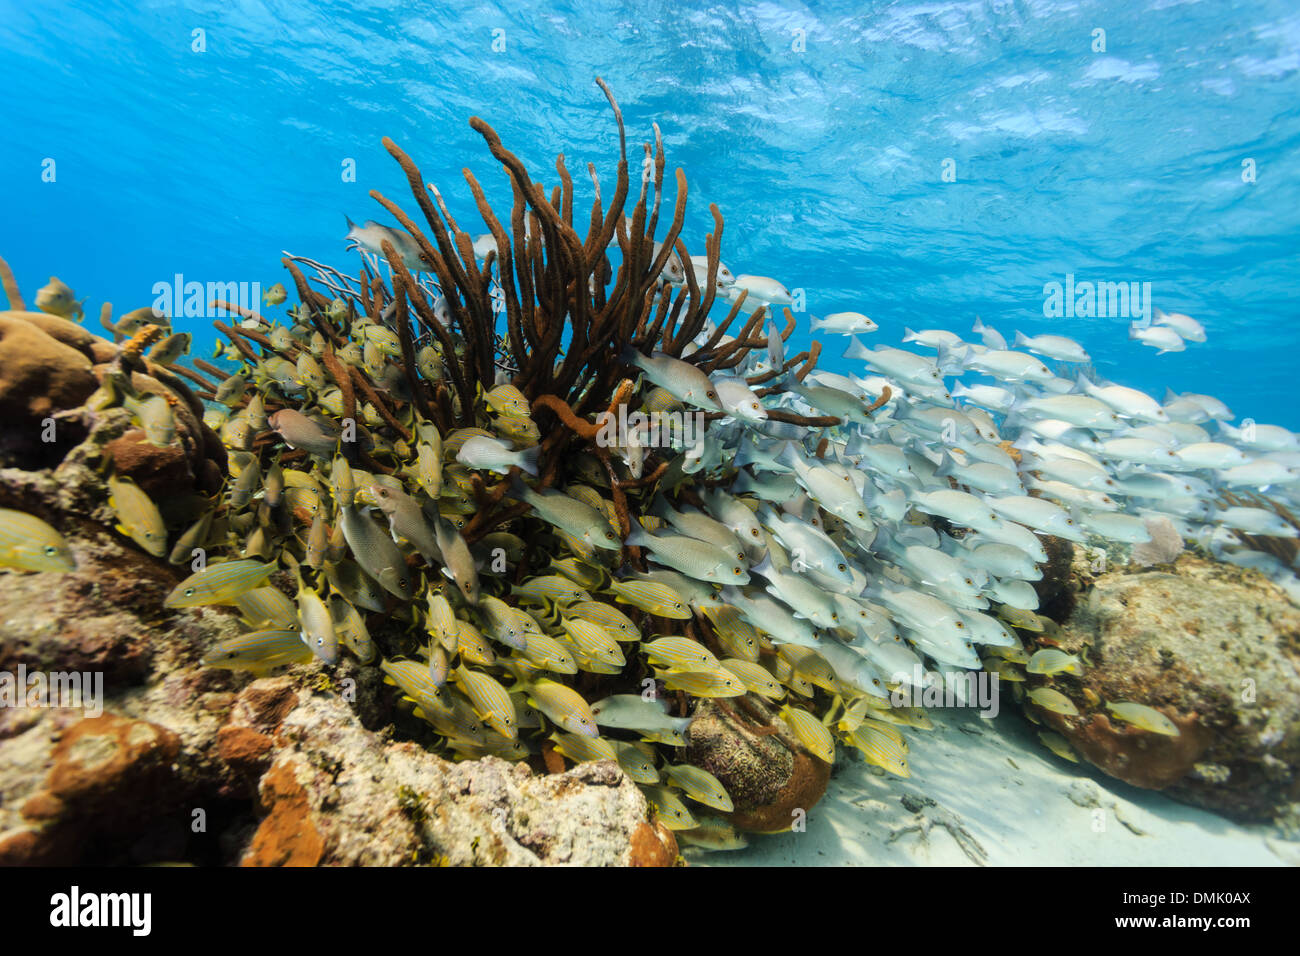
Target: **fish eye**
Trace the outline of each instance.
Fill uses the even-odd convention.
[[[1068,518],[1067,517],[1066,522],[1069,525],[1073,525],[1074,523],[1072,519]]]
[[[843,563],[837,564],[837,570],[841,572],[847,571],[847,566]]]
[[[964,622],[959,621],[954,625],[959,629],[964,629],[965,625],[964,626]]]
[[[184,593],[185,597],[190,597],[194,595],[195,589],[192,587],[186,589]]]
[[[751,528],[751,536],[756,538],[759,537],[759,530],[756,528]]]
[[[733,568],[733,572],[735,575],[739,575],[743,574],[742,568],[738,567]]]
[[[57,552],[57,548],[52,545],[47,545],[44,549],[44,553],[48,556],[54,556]]]

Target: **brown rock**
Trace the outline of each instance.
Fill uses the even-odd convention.
[[[317,866],[326,852],[324,839],[314,825],[307,792],[294,774],[291,764],[276,764],[263,778],[260,790],[260,802],[267,815],[260,824],[241,862],[241,866]]]
[[[108,815],[137,812],[142,804],[155,799],[164,785],[179,750],[180,741],[176,734],[164,727],[146,721],[126,719],[112,714],[84,718],[65,733],[56,745],[52,755],[54,763],[45,783],[50,795],[83,812],[90,810]]]
[[[228,725],[219,730],[217,738],[218,750],[222,759],[236,770],[246,772],[257,771],[264,768],[269,761],[274,744],[271,738],[248,728]]]
[[[47,791],[41,790],[35,793],[25,801],[20,811],[21,815],[27,820],[39,823],[58,819],[63,813],[65,809],[63,801]]]
[[[644,822],[632,833],[629,865],[635,867],[667,867],[675,865],[678,853],[677,842],[672,832],[659,821],[654,824]]]
[[[1050,645],[1080,656],[1086,666],[1081,676],[1060,675],[1051,684],[1073,700],[1081,716],[1065,717],[1035,709],[1036,715],[1059,731],[1079,753],[1102,770],[1136,786],[1163,790],[1171,796],[1243,821],[1266,821],[1287,813],[1300,792],[1300,686],[1300,607],[1262,574],[1183,553],[1174,564],[1157,571],[1112,571],[1096,577]],[[1111,717],[1105,702],[1137,702],[1161,711],[1181,729],[1178,738],[1150,733]]]

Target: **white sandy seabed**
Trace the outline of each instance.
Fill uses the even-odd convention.
[[[883,776],[841,746],[837,751],[837,765],[825,797],[808,813],[805,831],[749,838],[748,848],[727,852],[685,851],[692,865],[719,866],[929,866],[1273,866],[1300,865],[1300,843],[1279,839],[1273,827],[1240,826],[1217,815],[1123,783],[1085,764],[1072,764],[1052,754],[1037,739],[1034,727],[1016,712],[985,720],[972,710],[927,710],[936,727],[930,731],[901,728],[910,747],[911,779]]]

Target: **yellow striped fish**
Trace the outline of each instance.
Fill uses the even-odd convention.
[[[529,728],[542,728],[542,715],[537,709],[527,702],[525,691],[517,688],[511,690],[511,698],[516,711],[516,724],[520,729]]]
[[[825,658],[812,649],[796,645],[788,644],[780,646],[777,653],[790,662],[796,675],[804,678],[815,686],[831,692],[836,692],[836,675],[834,669]]]
[[[268,579],[277,569],[276,564],[249,560],[238,560],[213,565],[193,574],[176,586],[164,601],[164,606],[170,608],[192,607],[206,605],[233,604],[237,596],[254,589],[265,586]]]
[[[1151,707],[1133,702],[1107,702],[1106,707],[1116,718],[1146,731],[1167,736],[1180,736],[1180,731],[1170,718],[1163,713]]]
[[[866,720],[848,736],[848,741],[862,753],[866,761],[902,778],[909,778],[911,774],[906,755],[907,749],[902,737],[890,725],[871,720]]]
[[[427,595],[428,611],[425,623],[427,632],[446,650],[453,651],[458,647],[458,624],[453,611],[444,593],[436,590],[429,590]]]
[[[683,411],[685,407],[672,393],[660,386],[656,386],[648,391],[642,398],[642,408],[648,412],[664,412]]]
[[[299,626],[303,640],[318,658],[330,664],[336,663],[338,656],[339,639],[329,609],[317,591],[307,586],[299,576],[299,586],[297,601]]]
[[[109,496],[108,503],[115,513],[118,521],[116,529],[131,539],[149,554],[160,558],[167,554],[167,533],[162,517],[153,501],[130,479],[113,476],[108,479]]]
[[[362,571],[359,565],[352,561],[341,561],[337,563],[327,563],[324,569],[327,580],[354,605],[382,614],[386,608],[383,593],[375,581]]]
[[[329,600],[329,608],[335,631],[349,651],[363,663],[370,663],[375,659],[377,651],[364,620],[354,607],[340,595],[334,593]]]
[[[441,688],[446,684],[449,674],[449,669],[447,653],[442,647],[436,644],[431,644],[429,650],[429,672],[430,678],[435,685]]]
[[[510,441],[516,449],[522,449],[536,445],[540,442],[541,436],[540,430],[535,422],[530,418],[513,415],[501,415],[493,421],[493,428],[498,435]]]
[[[1049,687],[1037,687],[1027,692],[1027,696],[1035,704],[1048,711],[1067,716],[1078,716],[1079,712],[1071,700],[1063,694]]]
[[[723,667],[741,680],[748,691],[769,699],[779,699],[785,696],[785,690],[775,679],[768,670],[758,663],[736,658],[727,658],[720,662]]]
[[[448,744],[458,750],[463,746],[480,747],[485,745],[490,728],[476,715],[471,704],[461,696],[450,690],[443,692],[445,706],[440,710],[429,711],[422,707],[416,706],[415,714],[430,723],[439,733],[448,738]]]
[[[478,609],[486,620],[486,628],[488,635],[499,642],[512,648],[522,650],[524,646],[524,633],[512,607],[495,597],[485,595],[479,600]]]
[[[496,656],[483,636],[474,625],[467,621],[457,619],[456,623],[457,627],[457,648],[463,659],[468,662],[488,666],[496,662]]]
[[[537,619],[530,613],[523,609],[510,607],[512,616],[519,630],[525,637],[528,635],[540,635],[544,633],[541,628]]]
[[[594,601],[576,603],[565,608],[565,615],[571,619],[583,619],[599,625],[617,641],[623,643],[640,641],[642,635],[636,625],[623,613],[610,605]]]
[[[1024,682],[1026,679],[1024,671],[1006,659],[988,658],[983,661],[983,669],[987,672],[997,674],[1001,680],[1013,682]]]
[[[524,647],[521,652],[522,656],[535,667],[560,674],[576,674],[578,669],[573,655],[558,641],[548,636],[539,634],[527,634],[524,639]]]
[[[759,661],[762,644],[762,640],[759,630],[743,617],[739,609],[726,605],[705,605],[701,609],[713,626],[714,632],[725,652],[730,656],[753,662]]]
[[[1080,759],[1063,736],[1052,732],[1039,730],[1038,735],[1040,741],[1058,756],[1071,762],[1078,763]]]
[[[1046,676],[1050,676],[1060,673],[1068,673],[1078,675],[1083,674],[1083,666],[1078,657],[1055,648],[1044,648],[1035,652],[1030,658],[1025,668],[1028,673]]]
[[[609,667],[621,668],[626,662],[624,656],[617,643],[602,627],[589,621],[579,619],[562,621],[562,627],[571,645],[579,655],[589,661]]]
[[[670,669],[695,672],[720,671],[722,666],[710,651],[697,642],[687,637],[675,636],[665,636],[642,645],[640,649],[644,652],[650,663]]]
[[[440,452],[432,443],[422,442],[417,445],[416,475],[418,483],[431,498],[436,501],[440,497],[443,483],[443,470]]]
[[[772,661],[772,673],[777,681],[801,696],[812,698],[815,692],[815,686],[806,678],[796,673],[793,664],[785,657],[778,654]]]
[[[292,628],[297,626],[297,610],[293,600],[275,587],[263,587],[253,589],[235,596],[232,603],[238,608],[244,621],[254,628],[272,627],[283,628]]]
[[[654,765],[652,749],[635,742],[611,741],[620,767],[627,776],[635,782],[641,784],[657,784],[661,777]]]
[[[201,660],[204,665],[224,669],[248,671],[261,676],[277,667],[290,664],[305,663],[313,659],[313,653],[302,640],[297,629],[275,629],[254,631],[221,640],[208,651]]]
[[[387,676],[386,682],[396,685],[404,695],[415,702],[426,718],[449,713],[448,703],[439,687],[433,681],[427,666],[421,662],[409,660],[401,660],[391,661],[385,660],[379,665]]]
[[[506,383],[495,387],[483,395],[484,400],[491,409],[499,415],[510,415],[526,417],[530,414],[530,407],[527,398],[516,386]]]
[[[489,675],[462,667],[452,672],[459,687],[469,699],[479,717],[500,734],[508,739],[517,738],[516,716],[513,704],[507,691],[501,684]]]
[[[75,570],[76,564],[70,549],[62,535],[44,521],[23,512],[0,508],[0,566],[38,572],[65,572]]]
[[[657,582],[641,581],[612,581],[608,589],[613,592],[617,600],[659,617],[681,620],[690,620],[693,616],[692,611],[682,598],[666,585]]]
[[[688,830],[697,827],[698,823],[682,801],[670,790],[664,787],[655,785],[642,785],[642,790],[647,800],[655,809],[665,825],[671,830]]]
[[[563,605],[567,605],[577,602],[588,602],[592,600],[591,595],[586,591],[567,578],[561,575],[548,575],[534,577],[512,588],[512,593],[539,602],[548,601]]]
[[[1014,664],[1024,665],[1028,663],[1030,656],[1024,647],[1018,644],[1011,646],[1002,646],[984,645],[982,649],[985,654],[997,657]]]
[[[215,509],[207,511],[184,532],[177,540],[168,556],[169,563],[178,565],[186,563],[196,556],[194,550],[206,546],[216,512]],[[0,522],[1,528],[4,522]]]
[[[681,690],[696,697],[717,698],[725,698],[743,696],[746,692],[745,684],[736,676],[719,665],[719,671],[700,672],[671,671],[657,675],[663,682],[666,688],[672,690]]]
[[[679,843],[689,849],[698,849],[708,851],[732,851],[744,849],[748,846],[748,839],[723,819],[712,817],[700,818],[698,827],[691,830],[677,833],[676,837]]]
[[[598,589],[606,579],[606,573],[600,568],[579,560],[572,556],[559,559],[552,559],[550,567],[569,579],[582,588],[591,591]]]
[[[550,735],[557,751],[575,763],[592,762],[602,760],[618,760],[617,754],[610,742],[601,737],[591,737],[574,734],[557,733]]]
[[[670,781],[682,789],[687,796],[705,805],[724,812],[732,812],[735,806],[722,784],[716,777],[707,771],[692,765],[675,765],[667,764],[664,769]]]
[[[804,709],[787,705],[781,709],[780,715],[791,728],[798,740],[815,756],[827,763],[834,764],[835,754],[834,738],[817,717]]]
[[[554,723],[565,730],[584,736],[592,737],[599,736],[596,720],[584,698],[574,690],[556,682],[544,679],[536,679],[527,686],[528,701]]]

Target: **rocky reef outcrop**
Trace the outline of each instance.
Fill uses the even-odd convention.
[[[1026,688],[1048,685],[1070,698],[1080,714],[1063,715],[1026,702],[1035,717],[1063,735],[1080,755],[1107,773],[1136,786],[1159,789],[1176,798],[1245,821],[1269,821],[1293,816],[1300,789],[1294,768],[1300,765],[1300,608],[1262,574],[1184,553],[1174,563],[1147,570],[1113,570],[1095,576],[1080,567],[1078,578],[1088,586],[1078,595],[1073,612],[1056,633],[1039,635],[1030,650],[1053,646],[1081,658],[1082,674],[1059,674],[1049,679],[1030,675]],[[1179,730],[1178,736],[1158,734],[1116,719],[1105,705],[1114,702],[1136,702],[1163,712]]]
[[[357,687],[358,667],[327,675],[322,665],[301,665],[280,676],[262,678],[205,668],[198,661],[210,644],[239,630],[235,616],[221,609],[181,614],[161,609],[161,598],[179,577],[173,569],[117,541],[102,528],[83,536],[66,516],[62,528],[78,559],[78,571],[57,575],[0,572],[0,671],[82,671],[104,673],[103,713],[68,708],[12,707],[0,708],[0,865],[179,862],[255,865],[331,865],[480,864],[671,865],[678,857],[672,833],[654,820],[640,791],[613,762],[585,764],[555,775],[533,775],[527,766],[494,759],[449,763],[410,741],[394,740],[391,708],[395,695]],[[9,493],[22,488],[11,470],[3,475]]]

